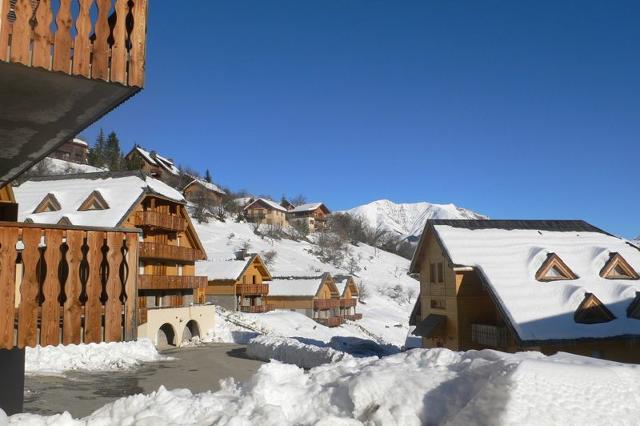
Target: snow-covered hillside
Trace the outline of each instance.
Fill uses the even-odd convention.
[[[382,227],[404,238],[417,237],[421,235],[425,224],[428,219],[487,219],[487,217],[467,209],[458,207],[453,204],[434,204],[426,202],[398,204],[388,200],[379,200],[346,211],[346,213],[364,218],[369,225],[374,228]]]
[[[419,283],[407,275],[409,260],[364,244],[349,247],[352,256],[357,260],[362,270],[356,274],[356,281],[363,281],[369,293],[364,302],[358,305],[358,312],[363,313],[363,320],[340,327],[344,335],[352,336],[368,337],[380,343],[387,343],[399,346],[403,345],[408,331],[408,318],[419,289]],[[264,239],[254,234],[251,225],[246,223],[237,223],[229,220],[224,223],[216,221],[206,224],[196,224],[196,229],[210,259],[228,259],[233,257],[235,251],[249,244],[249,252],[263,253],[274,250],[277,254],[269,268],[272,276],[317,276],[324,272],[335,274],[349,274],[345,270],[321,262],[312,252],[315,247],[311,242],[300,241]],[[287,312],[290,321],[298,322],[301,315]],[[315,330],[307,335],[299,334],[300,337],[317,338]],[[270,314],[259,314],[252,317],[266,319],[270,318]],[[252,316],[244,315],[247,319]]]

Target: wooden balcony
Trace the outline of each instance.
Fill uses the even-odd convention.
[[[358,313],[357,314],[347,315],[342,315],[343,319],[348,320],[354,321],[361,320],[362,318],[362,314]]]
[[[138,233],[129,229],[106,229],[0,222],[0,348],[26,347],[111,341],[131,340],[135,338],[135,312],[138,254]],[[16,259],[21,259],[21,263],[16,263]]]
[[[151,211],[144,211],[135,213],[135,225],[139,227],[144,227],[157,228],[177,232],[184,232],[187,228],[187,224],[186,220],[180,217],[172,215]]]
[[[147,20],[147,0],[61,0],[56,2],[41,0],[2,0],[0,6],[0,133],[4,136],[3,145],[19,147],[7,155],[0,154],[0,188],[63,143],[70,140],[91,124],[138,92],[144,85]]]
[[[319,323],[328,327],[336,327],[341,325],[342,323],[342,319],[341,317],[333,316],[335,317],[323,318],[316,318],[315,321]]]
[[[357,299],[353,298],[349,299],[340,299],[340,306],[341,308],[356,307],[357,305]]]
[[[269,288],[268,284],[238,284],[236,287],[236,293],[242,295],[268,295]]]
[[[269,311],[270,309],[268,305],[256,305],[252,306],[240,306],[240,311],[244,313],[264,313]]]
[[[326,310],[340,307],[340,300],[338,299],[314,299],[314,309],[317,310]]]
[[[192,248],[148,242],[142,242],[140,245],[140,258],[147,259],[152,259],[167,260],[179,262],[194,262],[203,258],[203,257],[200,251]]]
[[[472,342],[495,348],[504,348],[508,346],[509,342],[509,334],[506,327],[482,324],[472,324],[471,326]]]
[[[208,283],[207,277],[199,276],[176,276],[154,275],[140,275],[138,282],[138,289],[143,290],[164,290],[187,289],[199,289],[206,288]]]

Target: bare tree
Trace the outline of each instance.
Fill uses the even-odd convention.
[[[347,264],[347,270],[348,270],[350,274],[356,274],[361,271],[360,263],[359,259],[355,258],[356,257],[351,256],[348,261]]]
[[[408,302],[411,303],[412,299],[413,299],[417,292],[416,288],[412,287],[407,290],[407,294]]]
[[[289,200],[290,203],[295,206],[299,206],[307,203],[307,198],[302,194],[300,194],[294,197]]]
[[[367,286],[365,285],[363,281],[356,282],[356,286],[358,290],[358,298],[359,302],[363,302],[367,299],[369,295],[369,291]]]
[[[263,253],[262,256],[266,265],[268,266],[272,266],[272,265],[275,260],[277,256],[277,252],[274,250],[270,250],[268,251]]]
[[[309,235],[310,231],[308,222],[305,220],[291,220],[290,225],[293,229],[295,233],[295,236],[300,239],[304,239]]]

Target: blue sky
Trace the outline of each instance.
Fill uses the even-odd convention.
[[[310,201],[321,200],[337,211],[384,197],[399,202],[425,201],[456,204],[496,218],[582,218],[617,234],[632,237],[640,233],[638,186],[640,167],[640,1],[514,1],[230,0],[203,2],[151,2],[146,90],[83,133],[92,142],[99,128],[117,131],[126,150],[135,142],[203,172],[209,167],[216,181],[228,187],[276,196],[304,193]]]

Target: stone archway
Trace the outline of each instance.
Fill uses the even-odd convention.
[[[187,322],[184,328],[182,336],[182,342],[186,342],[190,340],[195,337],[201,337],[199,324],[195,320],[191,320]]]
[[[176,332],[173,326],[169,323],[164,323],[159,329],[157,333],[156,342],[156,346],[159,348],[167,347],[176,346]]]

